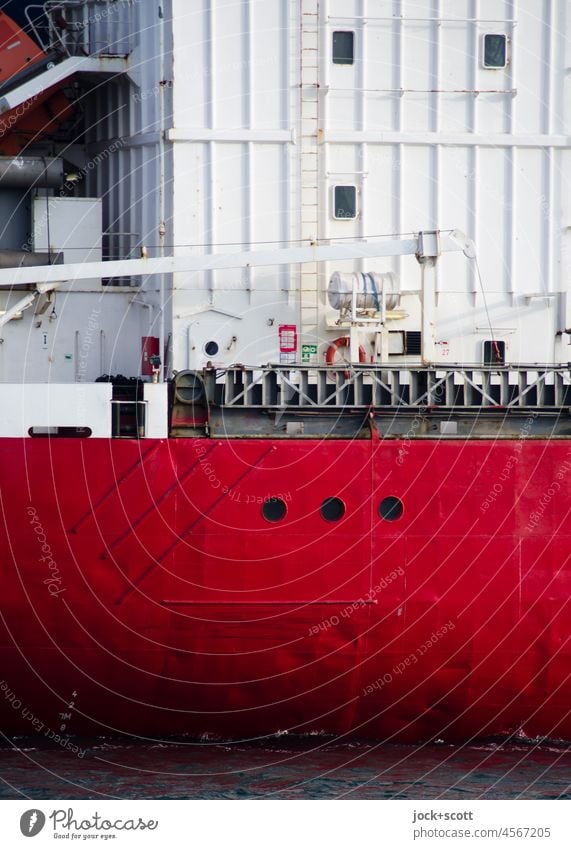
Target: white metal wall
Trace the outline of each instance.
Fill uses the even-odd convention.
[[[143,245],[149,256],[159,256],[161,252],[160,223],[164,222],[164,251],[171,254],[173,243],[172,212],[172,163],[169,144],[161,145],[161,134],[165,135],[172,122],[172,24],[170,0],[153,3],[130,0],[128,5],[119,4],[121,14],[134,24],[129,39],[128,75],[96,85],[85,100],[87,180],[85,184],[86,194],[103,198],[106,258],[138,257]],[[169,279],[164,280],[165,294],[164,326],[161,320],[161,279],[154,277],[141,280],[142,289],[135,302],[139,308],[136,329],[116,341],[118,353],[124,351],[126,360],[140,362],[141,335],[161,337],[165,348],[170,348],[171,325],[168,299]],[[137,374],[141,365],[137,365],[133,373]]]
[[[161,136],[172,124],[172,25],[170,0],[154,3],[131,1],[117,5],[115,17],[102,16],[101,22],[89,32],[99,50],[115,35],[118,53],[130,53],[127,61],[128,73],[113,80],[98,79],[82,102],[85,114],[85,146],[78,154],[78,165],[85,176],[82,186],[86,196],[102,198],[105,258],[118,259],[129,256],[138,257],[143,245],[149,256],[159,256],[161,251],[160,224],[165,223],[164,250],[172,253],[172,167],[168,145],[161,146]],[[87,380],[104,372],[138,375],[141,368],[141,336],[163,336],[164,345],[168,348],[171,329],[168,295],[169,280],[165,280],[166,298],[163,326],[161,319],[161,279],[154,277],[141,280],[142,290],[131,294],[114,291],[93,304],[90,312],[80,311],[83,323],[86,316],[94,312],[101,337],[89,345],[90,356]],[[88,328],[81,326],[79,348],[92,336]],[[76,308],[69,303],[69,318]]]
[[[90,428],[93,438],[111,438],[111,409],[112,386],[108,384],[97,384],[89,386],[71,386],[36,384],[32,383],[28,385],[14,385],[0,386],[0,400],[3,412],[0,422],[0,437],[17,437],[29,435],[29,429],[40,429],[65,427],[74,428]]]
[[[357,239],[434,229],[462,229],[477,242],[478,265],[461,255],[448,255],[438,262],[435,342],[439,360],[479,363],[485,339],[504,340],[509,362],[568,362],[571,310],[569,294],[571,213],[569,130],[570,47],[565,36],[571,17],[570,0],[195,0],[162,3],[134,2],[129,6],[136,18],[128,78],[98,83],[85,101],[87,135],[83,161],[85,195],[102,198],[105,227],[124,242],[158,256],[160,222],[165,221],[164,251],[192,254],[287,245],[300,240]],[[344,265],[176,275],[165,305],[164,342],[172,332],[172,368],[279,361],[278,328],[296,324],[303,343],[318,343],[320,362],[329,341],[342,334],[324,294],[330,273]],[[84,380],[106,370],[138,374],[141,335],[161,335],[161,279],[149,277],[138,295],[116,294],[96,322],[109,341],[90,342],[89,368],[77,377],[78,350],[99,294],[82,294],[66,332],[55,319],[47,325],[59,366],[54,370],[50,342],[41,344],[39,379]],[[0,378],[17,380],[23,366],[13,354],[16,336],[35,340],[34,311],[3,328]],[[417,261],[408,258],[347,265],[347,270],[396,270],[406,290],[420,287]],[[482,37],[487,33],[505,33],[509,39],[509,63],[504,70],[482,68]],[[358,214],[356,220],[333,220],[333,186],[349,184],[358,188]],[[351,66],[332,63],[332,33],[338,29],[355,33],[355,57]],[[391,329],[420,330],[420,301],[408,294],[401,304],[409,317],[392,322]],[[219,347],[214,355],[204,349],[210,340]]]
[[[571,324],[571,316],[561,293],[568,292],[569,219],[569,48],[565,35],[571,16],[568,0],[254,0],[175,2],[173,115],[174,239],[177,249],[196,252],[284,243],[298,238],[347,239],[409,233],[431,228],[464,230],[478,245],[478,265],[459,254],[439,261],[435,341],[442,360],[479,362],[485,338],[505,340],[508,360],[525,362],[568,361],[568,336],[556,334]],[[268,269],[242,276],[226,271],[176,280],[173,304],[176,367],[199,366],[212,359],[219,363],[277,361],[277,325],[296,322],[305,342],[320,342],[320,353],[338,333],[330,326],[337,316],[328,308],[324,290],[332,268],[308,266],[282,273]],[[509,37],[508,66],[500,71],[482,68],[482,40],[485,33],[504,33]],[[358,190],[358,219],[334,221],[332,214],[332,191],[336,184],[355,184]],[[417,289],[421,280],[415,259],[369,263],[364,270],[396,270],[405,289]],[[351,65],[332,64],[331,33],[346,29],[355,32],[355,62]],[[408,295],[402,303],[409,317],[390,326],[394,329],[420,330],[419,298]],[[203,345],[212,338],[221,344],[217,357],[206,356]]]
[[[136,245],[146,245],[152,253],[156,250],[159,242],[158,230],[160,221],[159,198],[160,173],[159,140],[161,126],[161,91],[163,96],[165,128],[171,125],[172,66],[170,4],[168,0],[161,3],[131,2],[122,12],[133,16],[135,28],[130,40],[133,50],[128,61],[129,75],[124,75],[111,82],[101,80],[84,99],[87,161],[96,165],[87,172],[86,189],[88,195],[102,197],[104,204],[104,224],[106,229],[116,233],[132,234]],[[161,20],[163,20],[164,48],[164,65],[160,64]],[[166,176],[170,187],[172,176],[169,169]],[[161,6],[164,18],[158,17]]]
[[[0,290],[0,316],[24,304],[15,317],[0,326],[0,383],[87,383],[106,373],[138,374],[140,370],[141,336],[147,334],[148,310],[144,310],[135,290],[122,291],[103,286],[100,278],[83,281],[65,281],[48,295],[37,295],[30,305],[24,300],[30,293],[20,288]],[[66,262],[93,262],[101,259],[101,203],[99,199],[55,197],[37,197],[32,200],[32,240],[26,247],[39,251],[47,251],[49,245],[52,255],[62,253]]]
[[[202,253],[286,245],[299,236],[297,222],[296,145],[299,16],[295,4],[273,0],[239,0],[230,4],[215,0],[198,0],[192,4],[174,0],[174,99],[172,140],[175,175],[174,198],[174,235],[177,252]],[[277,361],[278,325],[296,323],[299,309],[294,297],[295,277],[290,272],[267,268],[244,273],[220,271],[176,278],[173,302],[176,368],[201,366],[209,359],[217,363]],[[210,357],[203,349],[207,341],[217,342],[219,354]]]
[[[556,337],[556,332],[570,325],[560,293],[569,289],[569,278],[563,267],[569,241],[569,93],[568,0],[320,0],[321,56],[321,96],[322,238],[408,232],[432,228],[460,228],[476,241],[481,280],[475,263],[456,255],[440,260],[436,341],[450,343],[439,347],[453,361],[479,362],[483,339],[493,337],[506,340],[508,360],[526,362],[568,360],[568,336]],[[329,193],[336,182],[354,182],[359,188],[360,213],[356,221],[333,221]],[[482,68],[483,35],[487,33],[505,33],[509,40],[507,68],[494,70]],[[355,32],[355,64],[337,65],[331,62],[331,37],[336,29]],[[415,288],[420,278],[413,258],[394,262],[405,288]],[[404,299],[412,319],[393,325],[395,329],[415,322],[415,297]]]
[[[172,125],[172,29],[170,0],[155,3],[126,0],[115,4],[85,2],[77,11],[88,24],[85,50],[126,55],[125,73],[110,81],[107,75],[84,77],[79,83],[85,88],[78,107],[83,111],[83,132],[76,127],[69,144],[61,145],[61,154],[76,166],[79,198],[67,198],[56,192],[54,197],[33,200],[33,241],[21,247],[45,249],[49,239],[52,252],[63,251],[66,261],[98,260],[101,253],[101,216],[105,233],[103,244],[112,259],[138,255],[143,245],[151,257],[160,255],[160,223],[165,221],[164,252],[172,251],[172,168],[168,145],[161,145],[161,133]],[[141,291],[104,287],[100,279],[61,287],[48,304],[40,297],[17,318],[0,327],[0,382],[88,383],[103,373],[137,375],[141,372],[141,336],[162,336],[166,346],[171,329],[167,303],[162,330],[160,278],[143,279]],[[13,308],[26,292],[0,292],[0,313]]]

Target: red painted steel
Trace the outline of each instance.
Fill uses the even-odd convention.
[[[160,354],[160,340],[158,337],[144,336],[141,343],[142,354],[141,365],[141,374],[144,376],[153,376],[153,368],[149,358],[154,357],[158,357]]]
[[[567,440],[340,441],[171,439],[165,441],[5,439],[0,440],[2,614],[1,621],[0,726],[6,732],[36,732],[40,724],[54,733],[182,733],[253,737],[278,731],[325,732],[401,740],[461,739],[513,732],[571,739],[570,622],[570,501],[571,449]],[[397,522],[381,519],[377,507],[388,495],[401,499],[404,510]],[[319,508],[331,495],[344,501],[346,513],[337,523],[324,520]],[[282,521],[266,521],[261,510],[266,498],[282,499],[287,511]]]

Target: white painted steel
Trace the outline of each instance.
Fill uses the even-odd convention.
[[[85,58],[90,62],[117,62],[127,73],[96,86],[85,100],[85,145],[66,152],[84,173],[83,193],[103,200],[103,257],[120,262],[81,268],[0,271],[2,287],[65,279],[75,281],[56,297],[56,319],[36,316],[31,308],[1,329],[0,380],[23,379],[40,369],[41,379],[90,381],[101,370],[139,374],[141,336],[162,336],[170,369],[279,361],[279,326],[296,325],[300,344],[318,344],[318,363],[338,330],[326,293],[331,272],[397,272],[404,293],[419,289],[414,233],[459,228],[477,244],[475,260],[447,250],[434,268],[424,268],[425,298],[406,293],[390,329],[425,332],[425,351],[435,363],[481,363],[485,339],[505,340],[508,362],[566,363],[569,358],[571,221],[570,45],[566,36],[571,18],[571,0],[427,0],[422,4],[409,0],[244,0],[230,5],[219,0],[166,0],[159,4],[129,3],[133,22],[128,59]],[[505,69],[485,69],[481,58],[484,34],[506,33],[509,59]],[[333,187],[344,184],[357,186],[358,214],[354,221],[332,217]],[[338,28],[355,32],[354,64],[332,63],[332,33]],[[84,322],[100,308],[86,369],[79,367],[78,354],[90,333]],[[137,287],[103,292],[102,274]],[[1,309],[10,310],[23,293],[2,294]],[[378,246],[402,239],[409,247],[380,252]],[[166,301],[162,310],[158,273],[165,273]],[[160,266],[161,241],[174,258]],[[210,340],[219,347],[213,358],[204,349]],[[144,251],[148,259],[122,263]],[[391,354],[390,365],[406,361]]]
[[[51,66],[30,80],[15,88],[0,99],[0,114],[15,109],[30,100],[40,95],[46,90],[68,79],[78,73],[96,73],[115,74],[125,72],[127,68],[125,60],[118,58],[86,56],[73,56],[65,59],[57,64]]]
[[[429,276],[437,302],[429,291],[424,302],[424,328],[431,327],[433,359],[480,362],[483,338],[495,338],[494,327],[516,326],[506,345],[510,361],[565,362],[568,358],[568,337],[559,333],[569,325],[568,275],[559,271],[568,251],[564,158],[570,145],[566,68],[570,65],[565,35],[570,9],[569,0],[553,0],[545,16],[534,0],[431,0],[421,8],[410,0],[303,0],[289,5],[290,17],[280,18],[276,4],[251,1],[230,8],[217,0],[207,0],[198,7],[174,0],[175,77],[172,141],[176,182],[174,203],[176,243],[197,246],[178,250],[217,252],[230,242],[248,248],[268,239],[278,245],[288,231],[306,239],[352,239],[458,226],[477,242],[477,262],[445,256]],[[193,292],[175,282],[173,315],[188,315],[207,301],[214,308],[222,306],[242,318],[197,322],[173,318],[176,367],[204,366],[204,344],[219,331],[238,340],[215,364],[277,359],[277,325],[296,323],[303,343],[318,343],[321,357],[336,330],[328,329],[334,318],[324,296],[332,267],[309,262],[291,271],[287,294],[276,276],[261,269],[239,276],[219,270],[193,279]],[[509,61],[505,70],[484,69],[482,59],[483,34],[503,31],[509,38]],[[357,220],[334,220],[331,208],[332,188],[344,182],[358,187]],[[414,259],[397,256],[365,266],[375,272],[398,271],[404,289],[416,288],[418,273]],[[333,65],[330,44],[335,28],[355,31],[355,64]],[[423,315],[418,298],[408,297],[396,329],[422,330]],[[350,273],[366,267],[351,259],[337,270]],[[543,291],[556,296],[548,301],[528,296]],[[289,92],[290,109],[283,109],[283,91]],[[300,296],[291,300],[300,281]]]
[[[0,307],[3,311],[0,320],[0,381],[10,383],[30,381],[36,383],[90,382],[105,372],[138,373],[140,369],[141,336],[147,335],[148,315],[140,303],[133,303],[134,291],[118,291],[102,285],[101,274],[91,272],[78,282],[42,282],[37,269],[33,269],[28,284],[33,285],[39,295],[55,290],[49,298],[23,294],[14,281],[0,291]],[[102,201],[98,198],[73,198],[43,195],[33,199],[31,207],[31,238],[21,247],[41,251],[51,250],[52,255],[63,254],[64,259],[86,269],[89,259],[101,265],[102,247]]]
[[[0,269],[0,286],[10,286],[40,282],[81,281],[95,276],[106,277],[137,275],[151,276],[166,273],[178,273],[194,271],[264,267],[341,260],[352,260],[360,258],[373,258],[409,255],[415,256],[419,250],[419,240],[414,239],[389,239],[379,242],[356,242],[323,246],[284,248],[262,251],[247,251],[201,256],[174,256],[161,258],[128,260],[109,262],[90,262],[9,269]],[[440,253],[464,251],[465,245],[450,235],[441,234],[438,241]],[[198,287],[186,285],[181,280],[181,291],[192,291]]]
[[[165,210],[162,216],[158,188],[160,184],[159,147],[161,125],[158,93],[163,91],[166,129],[172,128],[172,25],[169,0],[161,3],[165,24],[165,68],[159,61],[159,24],[158,5],[127,0],[115,4],[69,4],[68,13],[88,23],[81,51],[128,54],[125,58],[93,55],[69,58],[6,95],[5,108],[13,106],[74,72],[80,71],[81,103],[85,123],[82,144],[55,143],[55,149],[76,172],[77,193],[88,197],[68,199],[69,185],[49,192],[49,222],[43,188],[36,189],[32,234],[22,231],[20,249],[27,250],[38,244],[56,243],[68,260],[96,259],[140,256],[143,244],[149,256],[159,256],[159,222],[166,217],[166,244],[172,247],[172,145],[165,144]],[[37,313],[39,299],[16,320],[7,321],[0,331],[0,382],[88,383],[104,373],[138,375],[141,369],[141,337],[159,336],[161,320],[159,289],[156,279],[122,278],[114,283],[136,284],[136,288],[102,285],[101,274],[61,287],[44,314]],[[0,295],[0,311],[11,311],[24,293],[8,286]],[[86,213],[91,197],[102,207],[98,222]],[[46,148],[32,148],[26,153],[42,156]],[[60,215],[65,205],[75,203],[75,211]],[[166,329],[167,341],[173,330],[168,316]],[[172,281],[168,280],[166,301],[169,305]]]
[[[54,256],[61,253],[64,263],[82,264],[102,261],[102,201],[98,198],[82,198],[50,197],[35,197],[32,204],[32,242],[33,250],[41,252],[49,252]],[[90,289],[101,288],[101,277],[94,277],[83,281],[81,288]],[[41,282],[37,277],[31,282]]]
[[[556,334],[569,323],[568,293],[570,276],[559,271],[568,251],[568,198],[570,133],[568,97],[570,55],[566,38],[571,6],[567,0],[556,0],[544,5],[528,0],[431,0],[425,4],[381,1],[363,13],[363,0],[329,0],[320,23],[327,43],[336,28],[355,30],[357,50],[355,66],[334,66],[324,50],[321,60],[329,75],[321,139],[329,173],[347,172],[348,181],[359,184],[363,147],[368,151],[363,206],[381,233],[460,225],[476,242],[481,275],[457,256],[442,260],[436,281],[437,303],[434,318],[436,359],[473,362],[480,360],[482,335],[475,332],[475,326],[517,324],[517,334],[508,341],[509,360],[568,361],[569,337]],[[508,67],[499,71],[482,68],[482,36],[487,32],[505,32],[510,40]],[[322,236],[361,237],[363,222],[335,221],[326,209]],[[409,259],[403,259],[376,269],[399,271],[404,289],[415,272]],[[419,316],[407,302],[402,329],[420,329]],[[541,291],[560,294],[550,301],[528,302],[526,294]]]
[[[0,403],[2,410],[0,421],[0,437],[27,436],[30,428],[89,427],[94,438],[111,438],[111,400],[112,388],[110,384],[99,383],[87,385],[37,384],[20,385],[6,384],[0,386]]]
[[[168,385],[165,383],[146,383],[144,386],[144,399],[146,403],[146,417],[145,438],[163,439],[168,437]]]

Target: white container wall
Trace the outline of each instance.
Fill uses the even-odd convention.
[[[286,246],[299,235],[297,228],[299,201],[295,142],[299,77],[298,40],[300,23],[295,4],[258,0],[229,4],[216,2],[178,3],[173,2],[174,34],[173,127],[169,134],[174,150],[174,238],[178,253],[196,254]],[[175,277],[173,299],[174,359],[177,368],[200,367],[209,361],[222,365],[240,361],[249,364],[278,360],[278,326],[296,324],[298,317],[295,274],[271,267],[242,273],[230,270]]]
[[[570,237],[571,229],[570,80],[571,52],[566,35],[571,19],[571,0],[268,0],[167,0],[157,4],[127,0],[88,34],[103,57],[121,64],[121,72],[81,77],[84,126],[74,143],[53,151],[77,169],[77,198],[54,198],[52,245],[70,258],[103,258],[224,253],[381,238],[408,238],[422,230],[463,231],[476,244],[476,259],[452,252],[437,259],[433,296],[424,304],[424,341],[420,265],[414,257],[216,271],[87,282],[23,304],[27,293],[15,291],[0,295],[0,381],[83,382],[104,373],[140,375],[142,337],[150,337],[168,372],[212,364],[323,363],[330,343],[350,335],[349,322],[328,302],[327,289],[333,272],[393,272],[399,279],[400,303],[387,314],[387,326],[398,335],[378,341],[379,320],[370,314],[351,350],[354,357],[362,341],[367,356],[415,366],[423,353],[434,363],[489,363],[491,350],[509,364],[567,363],[571,358]],[[34,200],[37,248],[47,247],[47,232],[40,233],[42,198]]]
[[[564,170],[569,129],[566,102],[569,57],[565,37],[571,5],[565,0],[539,4],[530,0],[449,0],[378,2],[366,0],[320,0],[321,137],[323,194],[322,238],[400,233],[433,228],[460,228],[476,241],[478,263],[457,255],[441,259],[437,284],[436,341],[451,362],[479,362],[484,339],[504,339],[508,361],[538,362],[568,359],[568,338],[555,335],[570,324],[563,295],[570,287],[563,266],[569,235],[564,202],[568,194],[569,171]],[[331,208],[331,188],[341,180],[356,184],[358,195],[357,219],[334,221]],[[353,64],[335,64],[332,54],[334,34],[343,30],[354,34]],[[413,258],[392,263],[404,289],[416,288],[419,271]],[[486,50],[499,45],[498,67],[486,67]]]
[[[565,36],[571,15],[569,0],[539,4],[534,0],[301,0],[249,0],[229,5],[213,0],[190,4],[175,0],[173,105],[174,239],[179,251],[202,252],[284,245],[295,239],[355,239],[459,228],[476,241],[477,261],[452,253],[439,259],[436,286],[435,360],[481,363],[486,340],[503,341],[507,362],[568,361],[569,325],[567,256],[569,251],[568,48]],[[213,272],[175,280],[173,311],[176,367],[279,361],[278,326],[296,325],[302,343],[318,345],[320,362],[329,341],[344,333],[333,325],[338,315],[328,306],[325,291],[332,271],[395,271],[404,291],[420,288],[420,268],[413,257],[277,271],[270,268],[249,273]],[[420,300],[416,293],[402,297],[403,318],[393,318],[390,329],[420,331]],[[217,353],[210,355],[204,346],[215,341]]]

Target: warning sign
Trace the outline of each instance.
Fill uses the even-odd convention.
[[[297,346],[298,342],[297,329],[296,325],[279,325],[279,338],[280,364],[285,365],[290,365],[295,364],[297,357]]]
[[[302,346],[302,363],[307,363],[314,362],[317,355],[317,344],[306,344]]]

